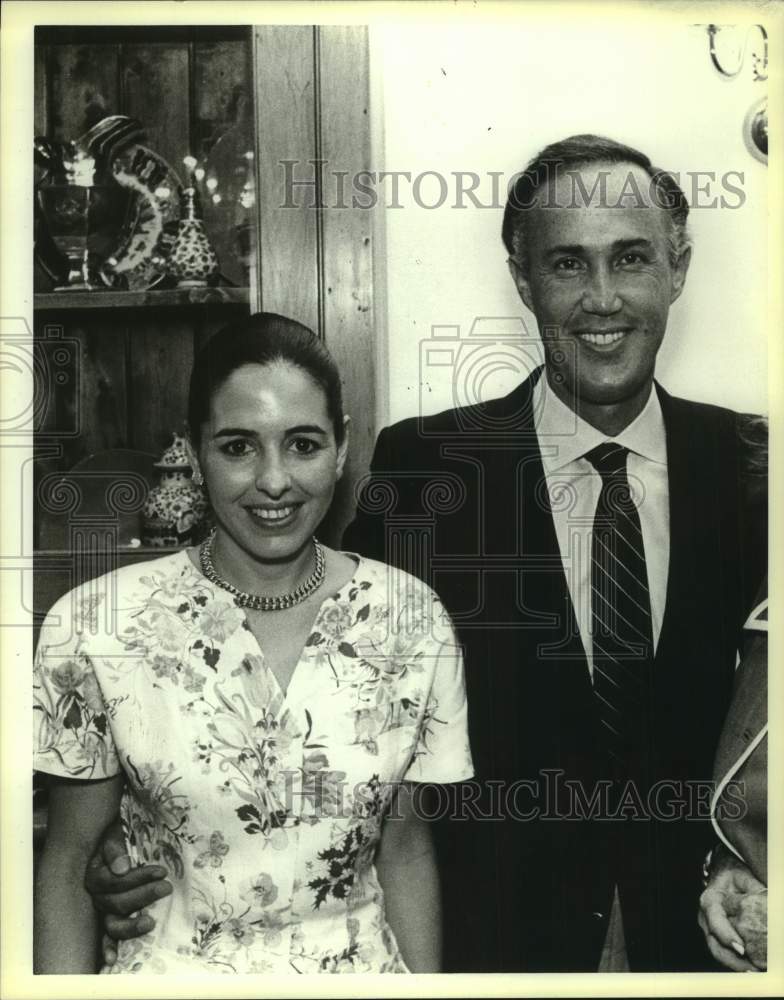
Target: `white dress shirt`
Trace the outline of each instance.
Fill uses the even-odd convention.
[[[653,387],[642,411],[632,423],[612,439],[583,420],[561,401],[551,389],[544,372],[533,389],[533,411],[559,547],[578,626],[592,677],[593,667],[591,628],[591,543],[594,518],[601,488],[601,476],[584,456],[593,448],[608,440],[628,448],[627,469],[631,494],[639,513],[645,551],[651,606],[654,650],[658,643],[665,607],[669,560],[669,495],[665,427],[658,397]]]

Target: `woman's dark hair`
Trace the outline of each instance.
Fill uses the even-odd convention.
[[[202,424],[209,418],[210,403],[213,395],[234,371],[248,364],[268,365],[278,362],[288,363],[301,369],[323,390],[337,443],[342,443],[344,431],[341,384],[339,372],[325,345],[310,329],[296,321],[274,313],[257,313],[221,329],[200,349],[195,358],[190,382],[188,406],[188,423],[193,445],[199,448]]]

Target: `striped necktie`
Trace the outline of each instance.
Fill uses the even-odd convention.
[[[647,713],[650,707],[648,692],[653,654],[651,610],[644,547],[639,514],[631,496],[626,467],[628,449],[606,441],[585,455],[601,476],[602,484],[593,525],[591,583],[592,607],[593,679],[598,710],[616,777],[645,779],[645,762],[648,739]]]

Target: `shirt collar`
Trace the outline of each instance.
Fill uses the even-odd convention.
[[[657,392],[652,388],[644,408],[634,421],[616,436],[612,438],[590,425],[570,409],[551,389],[545,371],[535,385],[533,392],[533,412],[545,472],[555,472],[582,457],[595,446],[607,440],[620,444],[644,458],[663,465],[667,464],[665,427]]]

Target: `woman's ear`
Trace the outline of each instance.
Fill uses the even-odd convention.
[[[192,469],[192,480],[196,485],[201,486],[204,484],[204,480],[197,453],[191,441],[189,433],[185,437],[185,448],[189,463]]]
[[[343,431],[344,429],[343,439],[337,450],[336,477],[337,481],[341,478],[347,457],[350,434],[350,418],[347,414],[343,419]]]

